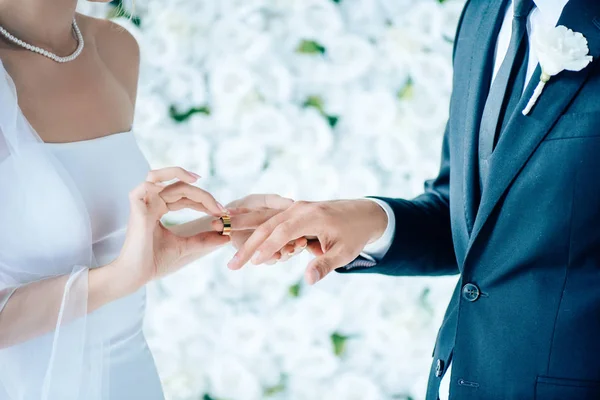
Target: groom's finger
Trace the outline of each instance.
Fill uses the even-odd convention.
[[[271,234],[266,237],[263,242],[256,250],[251,259],[252,263],[256,265],[264,263],[267,260],[275,253],[286,246],[287,243],[291,241],[304,236],[309,228],[311,221],[307,216],[298,216],[292,219],[286,220],[279,224],[272,230]]]
[[[310,262],[305,272],[305,278],[308,284],[313,285],[324,278],[328,274],[336,269],[348,264],[354,259],[344,252],[341,246],[338,245],[333,247],[332,249]]]
[[[255,229],[276,215],[281,213],[281,210],[267,209],[263,209],[250,212],[245,214],[233,215],[231,217],[231,224],[233,230],[242,230]]]
[[[271,236],[272,232],[282,225],[289,227],[294,225],[293,222],[295,214],[295,210],[291,208],[273,217],[258,227],[238,252],[228,264],[229,268],[234,270],[242,268],[250,259],[261,245]],[[289,239],[283,241],[280,246],[273,251],[268,256],[260,257],[263,262],[269,259],[278,251],[285,246],[288,242],[304,235],[293,236],[291,229],[290,230]]]
[[[249,195],[239,200],[233,202],[228,205],[228,208],[236,208],[240,207],[256,209],[257,208],[272,208],[281,210],[285,210],[295,203],[293,200],[274,194],[269,194],[265,195],[261,194],[252,194],[254,195]]]

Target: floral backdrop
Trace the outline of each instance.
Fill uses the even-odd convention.
[[[203,175],[202,186],[224,202],[252,193],[277,193],[297,199],[353,198],[373,194],[408,198],[421,193],[423,181],[436,175],[451,86],[452,40],[464,0],[138,0],[121,6],[80,4],[81,11],[100,17],[110,17],[131,31],[140,43],[142,62],[135,128],[139,142],[153,166],[180,165]],[[332,399],[336,400],[423,399],[435,336],[456,278],[397,278],[378,276],[331,276],[312,288],[301,282],[308,255],[302,255],[285,264],[247,268],[233,273],[225,267],[233,252],[227,249],[205,258],[177,274],[149,287],[146,330],[169,400]],[[185,221],[195,215],[181,212],[168,217],[171,222]]]

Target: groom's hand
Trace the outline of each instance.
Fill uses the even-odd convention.
[[[254,231],[254,228],[259,225],[290,207],[295,201],[275,194],[252,194],[227,204],[226,208],[230,211],[230,215],[232,228],[231,242],[234,247],[239,250],[250,237]],[[268,264],[273,264],[279,261],[286,261],[294,255],[299,253],[307,247],[307,241],[304,237],[285,245],[268,260],[264,262]],[[223,230],[223,224],[221,220],[215,220],[212,224],[214,230],[219,232]],[[252,223],[246,218],[246,214],[251,214]],[[243,226],[249,226],[247,229]]]
[[[308,283],[313,285],[333,270],[348,264],[356,258],[368,243],[375,241],[382,236],[387,226],[387,216],[384,210],[376,203],[370,200],[342,200],[323,202],[297,202],[285,210],[273,216],[264,223],[256,225],[264,211],[251,212],[237,219],[239,228],[249,229],[257,228],[227,266],[232,269],[241,269],[251,258],[253,264],[261,264],[268,260],[289,242],[302,237],[316,238],[320,246],[321,254],[308,265],[305,276]]]

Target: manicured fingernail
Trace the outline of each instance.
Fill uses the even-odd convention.
[[[307,279],[308,284],[313,285],[316,283],[320,280],[320,276],[319,272],[315,269],[311,269],[308,274]]]
[[[256,251],[252,257],[251,261],[252,261],[253,264],[258,265],[260,261],[261,256],[261,252],[260,251]]]
[[[229,262],[227,266],[228,266],[229,269],[236,269],[238,266],[239,261],[239,257],[237,253]]]
[[[188,172],[197,179],[200,179],[201,177],[201,176],[193,172],[189,171]]]

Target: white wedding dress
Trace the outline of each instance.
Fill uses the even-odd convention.
[[[160,400],[164,398],[156,367],[143,333],[145,306],[145,289],[88,313],[88,272],[116,260],[124,242],[129,213],[129,192],[146,179],[149,166],[138,146],[132,132],[120,133],[100,138],[70,143],[44,143],[20,110],[15,85],[0,59],[0,400]],[[46,333],[36,332],[38,324]],[[37,304],[44,313],[35,313]],[[42,321],[30,322],[33,315]]]
[[[128,192],[144,181],[149,170],[148,164],[138,147],[133,133],[128,132],[80,142],[53,144],[46,144],[71,176],[80,191],[90,216],[93,244],[93,252],[98,265],[104,265],[110,263],[118,256],[124,241],[129,212]],[[109,400],[158,400],[164,398],[152,355],[149,350],[142,329],[145,307],[145,288],[130,296],[110,303],[90,314],[88,318],[109,321],[108,338],[109,365],[105,370],[108,374]]]
[[[69,143],[43,144],[62,165],[79,191],[90,216],[93,254],[98,265],[104,265],[111,262],[117,257],[124,242],[129,211],[128,193],[146,178],[149,168],[148,163],[140,151],[132,132],[126,132],[90,140]],[[106,365],[102,366],[104,386],[101,398],[109,400],[159,400],[164,398],[153,358],[148,348],[142,329],[145,310],[145,290],[143,289],[132,295],[110,303],[87,316],[89,326],[100,325],[104,328],[104,338],[108,345],[104,348]],[[18,400],[7,394],[3,398],[0,386],[0,399]],[[25,399],[32,399],[38,395],[34,389]],[[0,298],[0,306],[9,299],[6,293],[4,299]],[[57,248],[57,252],[70,250]]]

